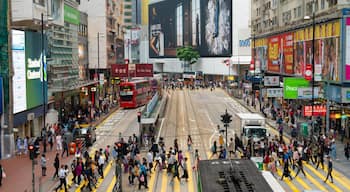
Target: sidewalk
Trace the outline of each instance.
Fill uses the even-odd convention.
[[[0,191],[9,191],[7,192],[16,191],[25,191],[27,192],[32,191],[32,162],[29,158],[29,155],[15,156],[4,160],[0,160],[0,162],[4,169],[7,177],[3,179],[2,184],[4,184],[0,187]],[[41,153],[36,160],[37,163],[34,170],[35,176],[35,191],[48,191],[48,189],[52,189],[54,185],[57,185],[58,180],[51,180],[54,173],[54,169],[53,164],[56,152],[56,146],[55,144],[52,151],[48,150],[46,154],[47,164],[47,170],[46,172],[47,176],[43,177],[41,175],[41,168],[40,163]],[[113,107],[115,108],[110,109],[109,113],[101,115],[101,117],[92,123],[92,126],[96,126],[102,122],[105,119],[112,113],[118,109],[118,107]],[[65,154],[62,159],[60,153],[60,164],[67,164],[69,165],[75,155],[66,156]],[[43,151],[42,149],[39,150]]]
[[[344,153],[344,144],[346,144],[346,142],[350,141],[349,138],[344,138],[344,142],[343,143],[341,142],[339,137],[337,137],[336,140],[336,151],[337,157],[333,162],[334,169],[339,172],[343,174],[345,177],[350,178],[350,160],[346,160]],[[251,112],[257,113],[261,113],[259,109],[259,105],[256,105],[256,108],[255,108],[251,106],[247,106],[243,99],[239,99],[234,97],[231,97],[235,100],[245,107],[245,108]],[[277,130],[278,126],[275,120],[269,119],[271,118],[266,118],[266,123],[270,126]],[[290,138],[290,131],[285,131],[284,134],[287,138]]]

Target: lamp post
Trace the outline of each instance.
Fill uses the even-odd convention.
[[[42,88],[43,106],[43,130],[46,131],[46,102],[45,85],[45,63],[44,58],[45,60],[44,53],[44,15],[45,14],[41,13],[41,60],[42,78]]]
[[[256,65],[256,60],[255,56],[256,58],[255,41],[255,30],[253,30],[253,60],[254,68],[252,82],[252,92],[253,90],[252,99],[252,105],[255,109],[255,99],[256,91],[253,85],[254,85],[255,81]]]
[[[315,24],[315,1],[313,0],[312,3],[313,4],[312,11],[312,64],[312,76],[311,83],[312,88],[311,93],[311,122],[312,128],[311,135],[313,135],[315,126],[313,125],[315,124],[314,121],[313,116],[314,118],[314,110],[315,92]],[[306,16],[305,15],[304,20],[309,20],[310,18],[310,16]]]

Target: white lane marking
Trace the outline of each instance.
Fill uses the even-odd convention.
[[[206,114],[209,121],[212,127],[214,127],[214,125],[214,124],[207,111],[204,113]],[[216,128],[212,128],[214,129]]]
[[[161,121],[160,129],[159,130],[156,142],[157,144],[159,141],[159,140],[161,132],[164,122],[165,118],[164,117]]]

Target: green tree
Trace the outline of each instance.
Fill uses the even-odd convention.
[[[177,58],[179,58],[179,60],[184,62],[185,66],[185,69],[190,67],[192,64],[196,63],[200,56],[198,51],[194,49],[190,46],[186,46],[178,48],[177,47],[176,54]]]

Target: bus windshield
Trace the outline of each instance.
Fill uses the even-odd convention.
[[[245,136],[249,137],[252,136],[254,138],[261,138],[266,136],[266,129],[257,127],[245,127]]]

